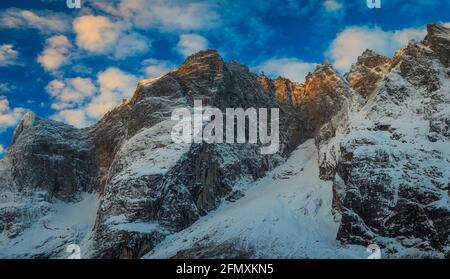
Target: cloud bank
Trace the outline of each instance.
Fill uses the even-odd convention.
[[[303,61],[296,58],[273,58],[262,62],[262,63],[255,67],[254,66],[254,70],[258,72],[263,72],[270,77],[275,78],[279,76],[287,78],[295,82],[304,82],[306,76],[309,72],[313,72],[317,64],[313,63],[308,63]]]

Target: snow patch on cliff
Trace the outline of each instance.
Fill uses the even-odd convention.
[[[112,180],[116,182],[119,180],[127,180],[131,178],[137,178],[150,175],[164,174],[174,166],[181,157],[184,154],[189,150],[190,144],[179,144],[174,142],[171,137],[171,132],[173,125],[177,122],[169,120],[165,120],[149,128],[145,128],[130,139],[123,145],[118,155],[119,157],[118,165],[124,169]]]
[[[336,235],[339,225],[332,213],[332,183],[319,180],[317,151],[313,140],[309,140],[295,151],[286,163],[269,172],[265,177],[251,184],[243,197],[234,203],[227,202],[183,231],[169,236],[144,258],[169,258],[184,250],[189,249],[199,244],[209,246],[219,245],[228,241],[238,239],[240,243],[254,251],[253,258],[366,258],[367,254],[364,247],[356,246],[341,246],[336,239]]]
[[[97,194],[82,193],[79,202],[73,203],[68,203],[61,201],[50,203],[43,201],[33,204],[28,199],[28,207],[17,203],[16,207],[34,209],[39,212],[43,206],[48,209],[48,213],[33,223],[30,227],[25,229],[21,234],[13,238],[9,238],[4,234],[0,234],[0,258],[66,258],[69,254],[65,253],[67,245],[74,244],[81,245],[83,254],[83,247],[89,247],[89,237],[94,224],[99,202]],[[2,206],[8,206],[8,204],[2,204]]]

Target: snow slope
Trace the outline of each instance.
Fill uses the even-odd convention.
[[[113,179],[113,183],[123,180],[127,180],[144,176],[164,174],[174,166],[183,154],[189,151],[189,144],[181,144],[173,142],[171,135],[172,128],[176,121],[169,120],[165,120],[149,128],[144,129],[135,135],[124,144],[118,154],[118,161],[115,165],[119,165],[121,169]]]
[[[34,205],[30,203],[35,211],[40,211],[39,205],[46,208],[49,212],[33,223],[30,227],[25,229],[19,236],[11,239],[2,234],[0,236],[0,258],[66,258],[70,255],[66,251],[66,247],[71,244],[78,244],[81,248],[82,256],[89,246],[89,238],[95,221],[99,200],[97,194],[92,194],[82,193],[79,202],[73,203],[66,203],[62,201],[58,201],[51,203],[43,201]],[[7,204],[2,204],[3,208]]]
[[[167,258],[174,257],[178,253],[182,253],[193,247],[220,247],[221,244],[233,242],[234,248],[250,251],[250,258],[367,258],[365,247],[359,246],[341,246],[336,239],[336,235],[339,225],[337,216],[333,216],[331,204],[332,200],[332,183],[319,180],[318,175],[318,161],[316,148],[313,140],[309,140],[298,148],[284,164],[270,172],[263,178],[251,184],[243,197],[235,202],[226,202],[215,211],[202,218],[185,230],[167,237],[164,241],[157,245],[153,251],[147,254],[144,258]]]

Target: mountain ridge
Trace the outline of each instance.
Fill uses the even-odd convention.
[[[316,157],[299,152],[317,161],[317,176],[314,181],[330,191],[314,198],[322,201],[316,210],[323,210],[325,196],[331,198],[327,223],[338,219],[337,245],[366,245],[377,242],[391,257],[442,257],[450,250],[448,241],[450,208],[448,201],[450,170],[449,152],[444,145],[450,141],[450,121],[446,112],[450,112],[449,79],[450,29],[430,23],[425,41],[411,43],[390,59],[367,50],[361,55],[348,73],[342,76],[328,63],[319,66],[307,76],[304,83],[294,83],[284,78],[271,79],[262,74],[256,75],[245,66],[236,62],[225,62],[215,50],[205,50],[188,57],[179,68],[162,77],[139,82],[134,96],[109,112],[93,125],[82,130],[28,113],[17,127],[11,144],[2,162],[0,185],[0,220],[1,242],[12,250],[0,257],[62,257],[65,251],[56,249],[72,241],[82,243],[88,257],[99,258],[140,258],[146,255],[167,237],[177,235],[228,203],[232,204],[247,194],[247,186],[266,178],[276,167],[284,166],[292,154],[297,154],[299,146],[315,147]],[[259,144],[174,144],[169,135],[174,122],[170,118],[173,109],[192,106],[195,99],[201,99],[204,104],[222,109],[229,107],[280,108],[280,152],[269,156],[258,154]],[[58,240],[57,232],[48,232],[48,223],[58,225],[54,216],[70,205],[82,204],[89,199],[89,214],[95,218],[67,229],[64,240]],[[25,253],[11,243],[31,230],[44,231],[48,238]],[[233,255],[233,243],[246,242],[245,233],[237,242],[227,241],[227,251],[221,256]],[[302,172],[294,167],[279,176],[288,180]],[[201,247],[182,254],[193,257],[192,251],[201,253]],[[259,254],[240,251],[249,257]],[[428,162],[420,167],[414,160]],[[296,202],[314,202],[305,195],[305,200]],[[98,196],[86,198],[86,193]],[[214,238],[215,234],[201,236]]]

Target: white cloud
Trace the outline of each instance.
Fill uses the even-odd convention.
[[[273,58],[263,62],[259,65],[253,68],[256,71],[264,71],[265,74],[273,78],[280,76],[287,78],[295,82],[304,82],[306,75],[310,72],[314,71],[317,64],[304,62],[298,59],[294,58]]]
[[[0,92],[5,93],[10,92],[15,89],[15,86],[8,83],[0,83]]]
[[[112,47],[112,46],[118,39],[123,30],[123,25],[112,22],[108,17],[100,16],[86,15],[75,19],[73,24],[76,35],[76,41],[77,45],[91,52],[97,53],[101,53]]]
[[[66,62],[72,46],[67,37],[61,35],[57,35],[59,36],[54,36],[48,39],[46,43],[46,46],[43,52],[38,58],[38,62],[48,71],[52,71],[56,70]]]
[[[325,0],[323,4],[327,12],[336,12],[342,9],[343,8],[343,4],[338,0]]]
[[[143,67],[142,71],[146,74],[144,75],[149,78],[153,78],[160,77],[166,74],[176,68],[176,66],[172,63],[168,61],[153,59],[147,59],[143,63]]]
[[[16,64],[18,55],[19,53],[15,50],[14,49],[13,45],[9,44],[2,44],[4,45],[0,45],[0,67],[3,67]]]
[[[52,116],[52,119],[70,124],[78,128],[83,128],[88,126],[93,123],[89,120],[84,110],[80,109],[67,109],[65,110],[59,111],[59,112]]]
[[[0,132],[4,132],[5,130],[18,124],[22,117],[26,112],[27,111],[23,108],[11,108],[9,102],[7,98],[3,96],[0,96]]]
[[[423,39],[426,33],[425,29],[417,29],[411,28],[394,31],[385,31],[378,27],[355,26],[353,27],[348,27],[338,35],[331,45],[328,51],[328,56],[330,56],[335,67],[342,71],[348,71],[353,63],[356,62],[358,56],[362,54],[364,50],[369,49],[386,56],[392,56],[395,51],[403,47],[412,39],[419,40]]]
[[[0,26],[6,28],[20,29],[25,28],[31,28],[36,29],[44,33],[58,33],[65,32],[70,30],[70,24],[67,16],[62,14],[57,13],[48,11],[33,11],[21,9],[14,8],[10,8],[0,13]]]
[[[393,38],[394,42],[398,44],[399,48],[407,45],[412,39],[417,40],[419,40],[424,39],[427,34],[426,28],[416,29],[418,28],[406,28],[408,29],[397,30],[399,31],[394,31]]]
[[[98,54],[113,54],[116,59],[123,59],[130,56],[146,53],[150,49],[151,41],[146,37],[138,33],[130,31],[132,26],[122,21],[116,22],[111,21],[108,17],[100,16],[86,15],[75,19],[73,24],[76,35],[76,42],[78,46],[90,52]]]
[[[180,30],[188,31],[192,30],[207,29],[216,25],[219,17],[215,10],[216,6],[214,4],[206,2],[200,2],[186,3],[185,1],[163,0],[155,0],[151,1],[145,0],[121,0],[117,5],[113,5],[106,2],[94,2],[94,6],[96,6],[104,11],[113,15],[118,16],[131,23],[138,28],[157,28],[165,30]]]
[[[72,79],[66,79],[63,81],[56,80],[51,82],[47,87],[48,93],[55,98],[56,102],[51,105],[53,109],[60,110],[52,116],[53,119],[71,124],[79,128],[85,127],[92,124],[100,118],[106,113],[121,103],[123,99],[128,99],[132,97],[136,88],[138,77],[122,71],[117,68],[111,67],[97,74],[97,80],[98,88],[96,88],[91,79],[76,78]]]
[[[66,79],[62,81],[60,80],[54,80],[49,83],[46,88],[47,92],[57,101],[52,104],[52,109],[60,110],[69,108],[73,108],[81,105],[88,99],[95,95],[97,89],[90,78],[81,78],[77,77],[77,78]]]
[[[114,47],[114,56],[119,59],[122,59],[131,56],[142,54],[148,52],[151,46],[151,41],[146,37],[137,33],[133,32],[132,33],[122,36]]]
[[[202,36],[201,36],[197,34],[182,34],[179,38],[179,42],[177,43],[176,50],[180,53],[186,57],[192,54],[197,52],[208,48],[209,44],[208,40]]]
[[[136,76],[124,72],[117,68],[112,67],[98,74],[98,81],[100,88],[100,92],[86,107],[87,112],[90,117],[98,119],[110,110],[122,102],[122,100],[131,98],[134,93],[138,79]]]

